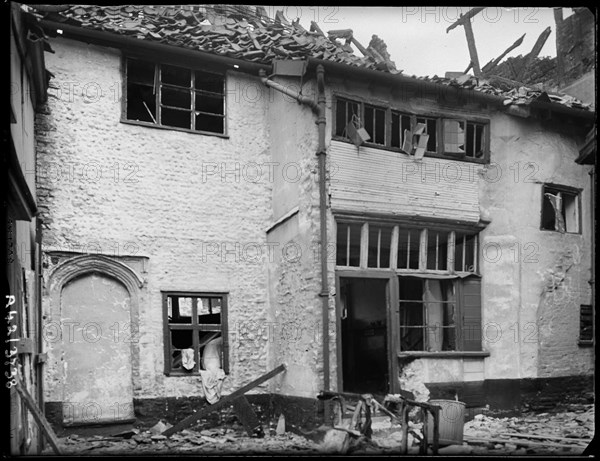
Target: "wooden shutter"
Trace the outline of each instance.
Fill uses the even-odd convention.
[[[461,331],[462,329],[463,347],[463,351],[482,351],[482,317],[481,313],[482,309],[481,296],[481,279],[477,277],[469,277],[461,280],[459,293],[462,318]]]

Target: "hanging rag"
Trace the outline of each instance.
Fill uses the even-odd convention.
[[[182,360],[182,365],[185,369],[189,370],[193,369],[195,364],[194,355],[194,351],[191,347],[187,349],[183,349],[181,352]]]

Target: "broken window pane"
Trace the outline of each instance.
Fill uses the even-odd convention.
[[[420,236],[421,230],[417,229],[406,229],[400,228],[399,231],[398,252],[397,267],[400,269],[419,269],[419,258]]]
[[[127,79],[128,83],[139,83],[154,86],[155,78],[155,64],[150,62],[133,59],[127,59],[126,68],[127,66]]]
[[[448,232],[441,232],[429,229],[428,233],[427,260],[427,269],[434,270],[446,270],[447,264]]]
[[[337,230],[336,263],[338,266],[351,266],[358,267],[360,264],[360,246],[361,232],[362,224],[337,223]]]
[[[450,120],[444,120],[443,130],[444,152],[453,153],[465,153],[465,139],[464,141],[465,133],[465,125],[464,121]]]
[[[161,110],[161,124],[167,126],[190,129],[191,125],[191,121],[190,112],[188,111],[173,109],[163,107]]]
[[[224,92],[224,81],[222,76],[217,74],[208,73],[200,71],[195,71],[195,89],[217,94],[222,95]]]
[[[217,133],[224,133],[224,117],[220,116],[216,116],[201,113],[196,115],[195,122],[195,129],[198,131],[203,131]]]
[[[365,105],[364,110],[364,127],[370,136],[371,137],[370,142],[377,144],[385,145],[385,110],[383,109],[368,105]]]
[[[201,112],[205,112],[222,115],[224,114],[224,102],[222,97],[207,95],[196,91],[195,98],[195,110]]]
[[[354,116],[360,118],[359,103],[342,99],[336,99],[336,125],[335,134],[338,136],[347,137],[346,129],[346,125],[351,121],[352,121]]]
[[[190,92],[184,90],[174,89],[166,87],[162,87],[161,92],[161,104],[166,106],[181,107],[179,108],[191,109],[191,101]]]
[[[149,86],[137,84],[127,84],[127,119],[132,120],[155,123],[156,121],[156,100],[155,95],[153,92],[153,86]]]
[[[191,71],[185,68],[167,65],[162,64],[161,66],[161,82],[164,84],[169,84],[187,88],[191,88]]]
[[[429,135],[427,146],[427,152],[437,152],[437,120],[430,118],[417,118],[417,123],[421,123],[425,124],[425,128],[424,133]]]
[[[392,119],[391,123],[392,127],[391,140],[391,147],[402,148],[404,142],[405,136],[405,131],[411,131],[411,116],[392,111]]]
[[[217,307],[215,304],[216,298],[201,298],[199,301],[199,306],[202,304],[202,309],[199,307],[198,314],[198,324],[206,324],[219,325],[221,324],[220,303],[220,298],[219,300],[219,304]]]
[[[466,156],[473,158],[482,158],[484,154],[484,125],[475,123],[467,122],[466,145]]]
[[[544,185],[543,190],[542,221],[541,228],[545,230],[552,230],[576,233],[580,232],[579,225],[579,204],[578,193],[567,191],[557,187],[553,187]],[[561,210],[558,216],[556,210]]]
[[[390,226],[379,226],[369,225],[369,242],[368,263],[368,267],[381,268],[390,268],[390,260],[391,238],[393,228]]]

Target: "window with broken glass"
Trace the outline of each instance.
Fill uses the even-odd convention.
[[[442,158],[447,157],[481,163],[488,162],[489,122],[477,122],[472,120],[431,117],[406,113],[388,107],[371,105],[363,102],[337,97],[335,101],[334,124],[334,139],[352,140],[348,127],[348,123],[354,123],[359,128],[365,128],[370,138],[365,141],[365,145],[380,146],[400,150],[413,155],[422,148],[421,154]],[[423,136],[423,146],[418,142]]]
[[[125,115],[126,120],[146,124],[204,133],[226,134],[224,88],[225,80],[223,75],[204,71],[140,60],[141,59],[126,58],[126,76]]]
[[[555,231],[565,233],[580,233],[580,214],[579,210],[580,204],[580,190],[564,186],[544,184],[542,190],[542,198],[541,229]]]
[[[485,134],[486,125],[465,120],[460,120],[444,119],[442,133],[444,150],[443,148],[443,154],[458,158],[473,158],[480,159],[484,157],[486,148],[485,143],[486,138]]]
[[[227,373],[228,369],[227,336],[226,327],[227,294],[203,293],[169,293],[163,292],[165,347],[165,373],[169,375],[182,375],[197,374],[202,367],[203,359],[206,353],[211,354],[217,350],[221,350],[221,366]]]
[[[414,228],[384,223],[345,221],[337,221],[336,270],[341,271],[357,270],[365,273],[376,270],[393,270],[399,280],[398,323],[396,333],[399,338],[400,352],[414,351],[435,352],[458,351],[481,351],[481,281],[478,275],[478,231],[439,229],[431,227]]]

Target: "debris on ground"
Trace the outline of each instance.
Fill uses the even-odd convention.
[[[151,429],[135,428],[132,438],[75,435],[59,438],[61,448],[65,454],[104,455],[129,454],[260,454],[292,453],[317,455],[339,445],[339,440],[351,435],[352,444],[345,448],[348,454],[399,454],[402,440],[401,426],[398,421],[381,413],[373,414],[371,423],[372,435],[370,439],[359,433],[353,434],[323,426],[321,440],[300,435],[289,431],[282,433],[278,418],[265,427],[265,437],[261,439],[249,436],[242,425],[236,421],[216,427],[197,427],[183,430],[169,437],[156,433],[162,426],[169,427],[168,423],[160,421]],[[594,436],[594,406],[580,404],[542,413],[528,412],[516,417],[495,417],[479,414],[464,425],[464,443],[440,447],[439,456],[473,455],[581,455]],[[422,422],[410,420],[408,435],[408,454],[418,454],[420,440],[422,436]],[[51,449],[47,448],[44,453],[50,455]],[[429,445],[428,454],[433,454]]]

